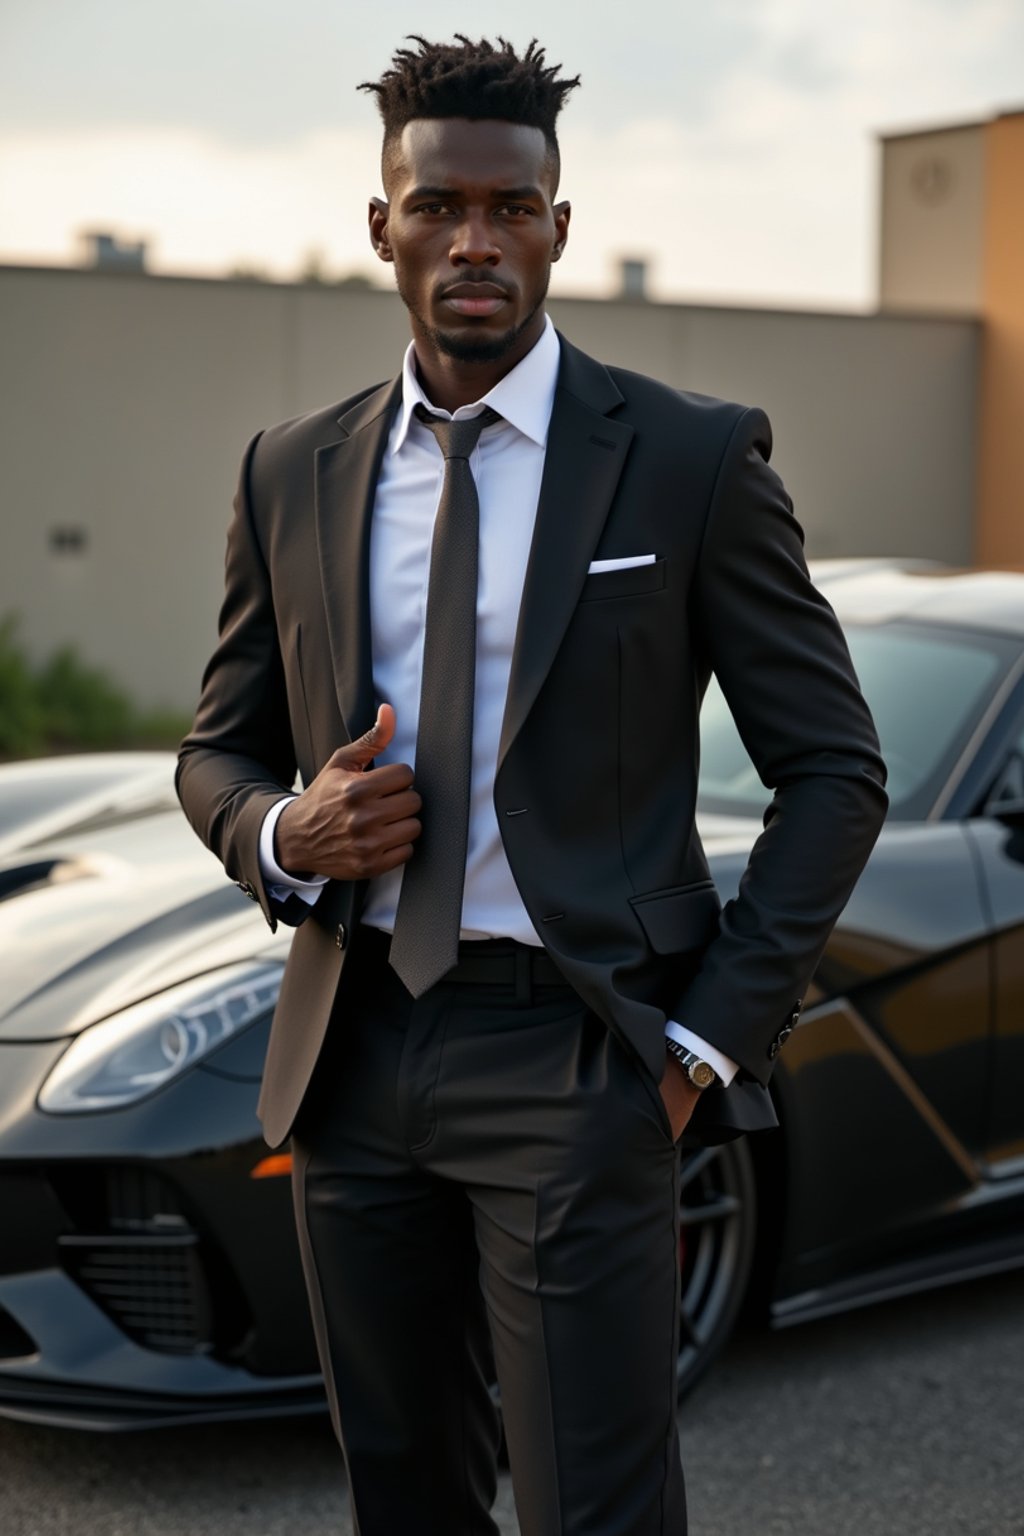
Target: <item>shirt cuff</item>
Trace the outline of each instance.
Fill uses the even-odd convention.
[[[309,881],[298,878],[284,871],[276,861],[274,849],[274,834],[278,818],[285,808],[296,796],[288,796],[274,803],[266,814],[261,827],[258,851],[260,871],[270,896],[282,902],[295,893],[309,905],[314,905],[328,879],[323,876],[313,876]]]
[[[685,1027],[672,1020],[667,1020],[665,1027],[665,1034],[687,1049],[694,1052],[711,1066],[722,1081],[723,1086],[727,1086],[732,1082],[738,1071],[738,1064],[713,1047]]]

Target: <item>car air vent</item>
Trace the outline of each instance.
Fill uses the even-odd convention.
[[[94,1232],[110,1235],[123,1232],[172,1232],[176,1230],[192,1230],[192,1224],[184,1213],[177,1189],[153,1169],[135,1164],[96,1165],[84,1161],[79,1163],[51,1164],[47,1170],[48,1178],[74,1228],[79,1232]]]
[[[0,1360],[21,1359],[38,1353],[36,1343],[5,1308],[0,1305]]]
[[[199,1235],[188,1230],[163,1234],[151,1232],[134,1236],[65,1235],[59,1242],[63,1263],[85,1292],[136,1342],[159,1352],[178,1354],[201,1354],[213,1350],[213,1307],[199,1252]]]
[[[50,1164],[46,1173],[73,1230],[58,1239],[61,1263],[78,1284],[129,1337],[148,1348],[176,1354],[212,1354],[221,1359],[234,1358],[252,1328],[251,1315],[235,1275],[212,1234],[203,1230],[175,1184],[159,1171],[144,1164],[125,1163],[109,1165],[82,1163]]]
[[[20,861],[0,870],[0,902],[32,890],[37,889],[47,884],[62,861],[55,858],[46,858],[27,861]]]
[[[177,1190],[150,1168],[129,1165],[110,1167],[105,1173],[107,1217],[111,1229],[121,1231],[170,1231],[188,1226]]]

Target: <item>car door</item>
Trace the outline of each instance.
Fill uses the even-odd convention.
[[[989,747],[989,773],[976,816],[968,824],[981,867],[983,888],[992,935],[991,956],[993,987],[993,1068],[990,1088],[986,1142],[987,1157],[993,1174],[1024,1173],[1024,684],[1020,685]]]

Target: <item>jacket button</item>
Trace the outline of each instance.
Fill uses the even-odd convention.
[[[344,950],[347,942],[347,932],[344,924],[339,924],[336,931],[336,945],[339,950]]]
[[[767,1054],[770,1059],[774,1059],[778,1054],[780,1047],[779,1039],[774,1039],[769,1045]]]

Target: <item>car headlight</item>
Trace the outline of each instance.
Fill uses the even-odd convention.
[[[231,1037],[273,1009],[280,989],[282,966],[250,963],[230,966],[180,984],[85,1029],[57,1061],[39,1093],[39,1107],[49,1113],[95,1112],[127,1106],[157,1091]]]

